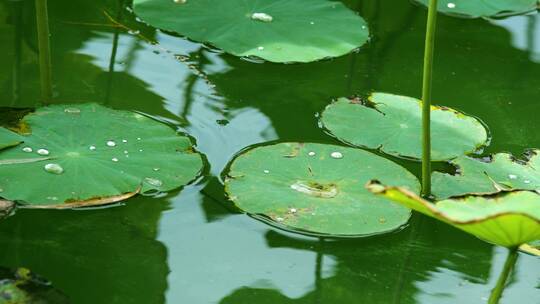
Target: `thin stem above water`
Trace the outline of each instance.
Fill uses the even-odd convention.
[[[431,99],[432,85],[433,57],[435,40],[437,9],[437,0],[430,0],[429,5],[425,45],[424,62],[423,78],[422,101],[422,156],[422,194],[425,198],[431,195],[431,124],[430,126],[431,118]]]
[[[496,285],[492,291],[491,295],[488,302],[490,304],[498,304],[502,294],[506,286],[506,283],[510,274],[516,263],[518,256],[518,248],[516,247],[514,248],[510,248],[508,255],[505,262],[503,270],[499,277]]]

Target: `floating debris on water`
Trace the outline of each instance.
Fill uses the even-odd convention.
[[[50,152],[48,150],[44,149],[38,149],[37,152],[37,154],[44,156],[46,156],[50,154]]]
[[[254,13],[251,15],[251,19],[254,20],[265,22],[271,22],[273,21],[273,17],[272,16],[265,13]]]
[[[59,164],[53,163],[49,163],[44,166],[44,170],[50,173],[57,174],[61,174],[65,171],[64,170]]]

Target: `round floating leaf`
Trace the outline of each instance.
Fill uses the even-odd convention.
[[[489,17],[515,15],[529,12],[537,9],[538,5],[537,0],[456,0],[438,0],[438,11],[449,15],[468,18]],[[430,0],[414,0],[426,6],[427,6]]]
[[[443,200],[433,204],[423,199],[406,189],[398,187],[386,187],[377,182],[372,182],[366,187],[374,193],[412,209],[447,223],[491,243],[507,247],[515,247],[540,238],[540,195],[534,192],[524,191],[505,193],[495,196],[469,196],[464,198]]]
[[[23,140],[21,136],[7,129],[0,127],[0,150],[20,144]]]
[[[83,104],[71,106],[58,105],[41,108],[26,116],[22,121],[31,127],[32,133],[24,138],[24,145],[3,150],[0,154],[0,195],[6,199],[24,204],[28,207],[64,208],[104,204],[125,199],[139,192],[156,191],[168,191],[179,187],[192,180],[202,167],[201,156],[193,152],[190,140],[169,127],[150,118],[134,112],[113,110],[96,104]]]
[[[457,169],[455,175],[438,172],[433,173],[432,179],[433,189],[433,195],[439,199],[443,199],[451,197],[463,196],[469,194],[492,194],[497,193],[503,190],[507,191],[514,190],[540,190],[540,159],[539,150],[532,150],[525,156],[525,160],[518,160],[510,154],[504,153],[496,154],[488,158],[479,159],[463,156],[451,161],[450,164],[454,165]]]
[[[374,196],[364,188],[365,183],[375,177],[388,182],[392,181],[406,186],[417,192],[419,188],[418,181],[411,173],[391,161],[362,150],[332,145],[318,144],[283,143],[274,145],[255,148],[244,153],[233,162],[225,186],[230,198],[239,208],[250,214],[260,216],[301,233],[337,236],[364,236],[387,232],[398,229],[407,222],[410,216],[409,210]]]
[[[169,31],[173,31],[199,42],[207,42],[236,56],[256,56],[272,62],[308,62],[330,57],[337,57],[348,53],[362,45],[368,40],[369,32],[364,20],[339,2],[323,0],[198,0],[194,1],[152,0],[134,0],[134,10],[136,14],[151,25]]]
[[[422,154],[421,137],[421,101],[414,98],[383,93],[374,93],[365,101],[354,99],[340,98],[325,109],[322,116],[322,122],[332,135],[344,142],[357,146],[366,147],[372,149],[379,149],[384,153],[416,159],[420,159]],[[451,159],[464,154],[473,152],[487,142],[487,133],[480,121],[449,108],[433,106],[431,116],[432,160],[437,161]]]

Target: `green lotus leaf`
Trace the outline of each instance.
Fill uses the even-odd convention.
[[[424,214],[442,221],[491,243],[507,247],[515,247],[536,240],[540,240],[540,195],[534,192],[522,191],[505,193],[494,196],[469,196],[464,198],[443,200],[433,204],[421,198],[407,189],[399,187],[387,187],[373,180],[366,186],[370,191],[381,196]]]
[[[462,196],[469,194],[494,194],[502,191],[519,190],[540,190],[540,150],[530,150],[526,155],[524,160],[518,160],[510,154],[504,153],[496,154],[488,158],[479,159],[463,156],[449,162],[458,169],[455,175],[438,172],[433,173],[432,180],[433,195],[439,199]]]
[[[357,146],[373,149],[378,149],[387,154],[415,159],[420,159],[422,154],[421,137],[421,101],[414,98],[383,93],[372,93],[367,100],[340,98],[325,109],[322,115],[322,122],[324,126],[334,136],[344,142]],[[477,119],[467,116],[450,108],[433,106],[431,115],[432,160],[437,161],[451,159],[461,155],[474,152],[487,143],[488,138],[487,131]]]
[[[438,0],[438,11],[449,15],[468,18],[491,17],[514,15],[526,13],[538,9],[538,0]],[[430,0],[414,0],[426,6],[427,6]]]
[[[19,135],[5,128],[0,127],[0,150],[5,149],[5,148],[15,146],[23,142],[23,138]]]
[[[364,236],[383,233],[398,229],[407,222],[410,216],[410,210],[371,195],[363,186],[369,180],[376,177],[389,182],[396,182],[406,186],[413,191],[418,191],[419,187],[417,179],[405,169],[386,159],[362,150],[332,145],[309,143],[281,143],[274,145],[259,147],[247,151],[233,161],[225,185],[229,198],[243,211],[299,233],[338,236]]]
[[[43,208],[67,208],[110,203],[125,199],[140,192],[155,191],[167,191],[180,187],[193,179],[202,167],[202,161],[200,155],[192,151],[192,146],[189,138],[179,135],[170,127],[138,113],[127,111],[117,111],[95,104],[80,104],[78,105],[57,105],[41,108],[23,118],[23,122],[31,127],[32,133],[24,138],[24,144],[13,148],[3,150],[0,154],[0,195],[5,199],[18,202],[26,207]]]
[[[164,30],[176,32],[198,42],[207,42],[231,54],[238,56],[253,56],[274,62],[309,62],[329,57],[337,57],[348,53],[364,44],[368,40],[369,32],[365,21],[359,16],[339,2],[323,0],[209,0],[184,1],[162,0],[134,0],[134,10],[136,14],[151,25]]]

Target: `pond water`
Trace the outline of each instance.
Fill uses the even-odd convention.
[[[249,62],[152,28],[137,20],[123,0],[49,0],[55,103],[99,102],[114,108],[142,111],[195,137],[197,149],[207,156],[207,167],[197,180],[180,191],[148,197],[138,196],[117,207],[80,211],[48,211],[22,210],[0,223],[0,267],[27,267],[50,280],[76,303],[273,303],[462,303],[486,303],[506,257],[506,249],[492,246],[446,225],[416,214],[406,229],[384,236],[361,239],[321,240],[275,229],[236,211],[223,195],[221,172],[239,151],[249,146],[271,141],[304,141],[337,143],[318,126],[318,115],[333,98],[377,91],[420,97],[426,10],[403,0],[344,0],[350,8],[359,12],[371,24],[372,40],[357,52],[343,57],[309,64],[278,64]],[[464,20],[443,16],[439,18],[434,77],[434,101],[480,118],[489,128],[493,140],[486,153],[507,151],[519,155],[527,148],[540,147],[538,120],[540,107],[540,18],[539,14],[496,20]],[[3,1],[0,5],[0,106],[36,107],[39,88],[36,29],[33,1]],[[537,258],[521,254],[501,303],[540,303],[540,265]],[[420,164],[395,159],[419,176]]]

